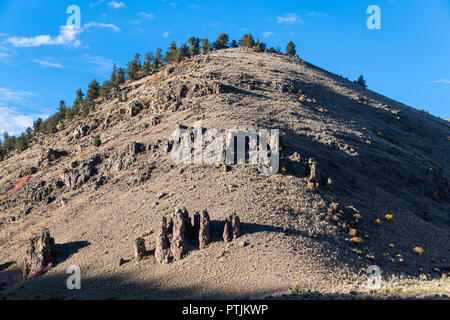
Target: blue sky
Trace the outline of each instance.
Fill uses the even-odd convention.
[[[425,109],[437,116],[450,119],[450,0],[425,1],[421,0],[348,0],[344,1],[308,0],[287,1],[179,0],[120,1],[100,0],[41,0],[37,1],[13,0],[1,0],[0,5],[0,132],[20,133],[39,116],[46,117],[57,109],[59,100],[64,99],[69,106],[74,101],[76,90],[81,87],[84,91],[95,77],[100,83],[109,77],[113,63],[123,66],[137,53],[156,52],[156,46],[166,50],[172,40],[179,43],[193,36],[214,40],[221,31],[228,33],[231,39],[238,39],[245,33],[251,33],[273,47],[284,50],[288,41],[294,41],[300,56],[307,61],[332,72],[354,79],[363,73],[370,89],[419,109]],[[81,30],[65,29],[67,18],[66,8],[72,4],[81,7]],[[381,10],[381,30],[369,30],[365,24],[369,15],[365,12],[369,5],[378,5]]]

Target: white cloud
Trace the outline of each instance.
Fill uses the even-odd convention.
[[[303,23],[303,21],[297,14],[291,13],[289,13],[282,17],[277,17],[277,22],[283,24],[292,25],[296,23]]]
[[[61,64],[57,62],[51,61],[51,59],[41,60],[37,59],[33,59],[33,63],[34,62],[41,65],[45,67],[63,68],[65,67]]]
[[[155,15],[151,13],[141,12],[140,11],[137,15],[141,18],[134,20],[132,20],[132,23],[139,24],[143,22],[144,21],[150,21],[154,19],[155,17]]]
[[[264,38],[267,38],[271,36],[274,36],[274,33],[269,31],[268,32],[264,32],[263,34]]]
[[[13,37],[6,39],[6,42],[11,44],[15,47],[35,47],[43,45],[67,45],[77,47],[81,44],[77,37],[83,30],[81,29],[77,29],[73,26],[64,25],[60,27],[60,31],[59,35],[55,37],[51,37],[50,35],[41,35],[33,37]]]
[[[97,22],[91,22],[84,25],[83,28],[77,29],[73,26],[64,25],[60,27],[60,32],[58,36],[54,37],[47,35],[40,35],[32,37],[11,37],[5,40],[5,42],[9,43],[15,47],[36,47],[44,45],[61,45],[73,47],[79,47],[82,43],[76,38],[86,30],[93,27],[109,28],[115,32],[120,32],[120,29],[116,26],[112,24],[101,23]]]
[[[112,1],[108,3],[108,6],[114,9],[125,8],[126,6],[124,2],[123,2]]]
[[[113,24],[102,23],[98,22],[92,22],[85,24],[83,27],[85,30],[91,28],[91,27],[95,27],[108,28],[115,32],[120,32],[120,28],[119,28]]]
[[[177,4],[174,2],[170,2],[169,5],[170,6],[174,8],[176,8]]]
[[[163,33],[163,37],[166,38],[171,34],[171,31],[168,31]]]
[[[428,83],[435,84],[450,84],[450,79],[444,78],[442,79],[431,81]]]
[[[17,135],[24,131],[27,127],[32,126],[34,120],[39,117],[43,118],[47,118],[50,114],[41,112],[30,112],[26,113],[20,111],[25,105],[29,111],[31,106],[35,106],[29,98],[35,95],[35,94],[31,92],[22,90],[16,90],[0,87],[0,132],[2,133],[6,131],[13,135]]]

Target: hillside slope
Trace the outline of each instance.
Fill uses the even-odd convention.
[[[363,285],[364,267],[379,265],[384,276],[396,275],[416,278],[423,273],[434,279],[449,271],[450,233],[449,173],[450,169],[450,124],[382,96],[300,60],[280,54],[256,52],[239,48],[218,51],[167,67],[157,74],[127,84],[120,90],[127,93],[128,102],[104,101],[86,120],[79,120],[52,136],[38,137],[31,148],[2,162],[0,172],[0,295],[6,298],[153,298],[215,298],[262,297],[287,292],[293,284],[301,291],[335,292],[348,293],[356,284]],[[224,166],[172,165],[168,140],[177,125],[192,126],[201,119],[204,128],[280,129],[281,161],[283,172],[272,176],[261,175],[255,165],[232,165],[225,171]],[[183,260],[167,264],[158,264],[152,256],[138,263],[132,260],[134,239],[143,236],[150,251],[155,248],[156,234],[162,216],[172,213],[175,207],[186,207],[190,214],[207,208],[212,220],[213,244],[202,250],[193,248]],[[20,269],[28,237],[48,228],[59,247],[58,263],[43,276],[23,282]],[[241,217],[244,235],[231,243],[220,241],[224,218],[235,212]],[[66,268],[77,264],[82,270],[82,290],[67,291],[66,286]],[[312,159],[323,172],[326,185],[309,185],[308,159]],[[100,134],[102,145],[93,147],[93,138]],[[438,290],[449,293],[447,281]],[[414,246],[423,248],[423,254],[413,253]],[[386,214],[392,215],[392,221],[386,221]]]

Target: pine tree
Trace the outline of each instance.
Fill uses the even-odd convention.
[[[177,59],[178,52],[177,47],[175,42],[173,41],[170,46],[166,52],[165,57],[164,59],[166,63],[172,63],[176,61]]]
[[[40,132],[42,128],[42,124],[43,122],[42,117],[41,119],[40,117],[36,119],[33,124],[33,131],[36,133]]]
[[[207,38],[206,38],[202,40],[202,52],[203,54],[207,54],[211,52],[212,52],[212,47]]]
[[[107,81],[104,81],[102,85],[99,89],[99,96],[102,98],[106,99],[110,99],[111,92],[112,88],[111,82],[106,80]]]
[[[141,65],[140,58],[140,54],[136,53],[134,59],[128,63],[127,69],[127,73],[128,79],[133,80],[135,80],[140,74],[142,66]]]
[[[79,114],[82,107],[84,103],[84,95],[81,88],[79,90],[78,88],[76,95],[77,95],[75,100],[73,104],[72,111],[74,117],[75,115],[75,117]]]
[[[66,106],[65,102],[62,100],[60,100],[59,105],[59,112],[58,110],[59,119],[62,120],[66,117],[66,112],[67,114],[68,108]]]
[[[213,45],[215,49],[215,50],[219,50],[228,48],[229,37],[227,34],[223,33],[221,33],[217,38]]]
[[[86,99],[85,103],[89,110],[91,110],[91,111],[95,109],[95,101],[100,95],[100,88],[98,83],[95,78],[89,85],[88,88],[86,95]]]
[[[113,84],[116,89],[118,89],[119,88],[121,84],[125,83],[125,78],[126,80],[125,73],[125,69],[119,67],[117,71],[117,75],[116,82]]]
[[[295,56],[296,54],[296,48],[295,44],[291,41],[288,42],[290,43],[288,43],[286,48],[287,54],[291,56]]]
[[[232,40],[231,44],[231,48],[237,48],[238,46],[238,44],[236,40]]]
[[[264,42],[260,42],[260,41],[261,40],[257,39],[255,46],[256,51],[261,52],[265,51],[266,47],[266,44]]]
[[[162,64],[161,51],[161,49],[159,48],[157,48],[155,58],[154,56],[153,65],[153,70],[156,71],[157,71]]]
[[[363,76],[364,75],[360,75],[360,76],[357,81],[355,81],[358,85],[364,88],[364,89],[367,88],[366,81]]]
[[[185,59],[187,57],[189,57],[189,48],[186,42],[182,44],[181,45],[177,51],[177,55],[176,60],[178,63]]]
[[[145,59],[142,70],[144,75],[149,75],[151,72],[152,63],[153,57],[153,53],[151,52],[147,52],[145,55]]]
[[[190,37],[188,41],[189,45],[190,45],[189,54],[191,57],[194,56],[198,55],[200,52],[200,39],[195,37]]]
[[[28,144],[29,142],[25,134],[22,133],[16,140],[16,144],[15,149],[21,152],[22,151],[26,150],[28,148]]]
[[[114,84],[117,82],[117,68],[116,64],[114,64],[112,73],[110,79],[111,84],[115,85]]]
[[[255,41],[252,35],[250,34],[244,34],[242,38],[239,41],[239,45],[242,47],[253,48],[255,45]]]

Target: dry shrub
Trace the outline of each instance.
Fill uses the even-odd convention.
[[[422,255],[424,253],[424,249],[421,247],[414,247],[413,250],[414,253],[420,255]]]

